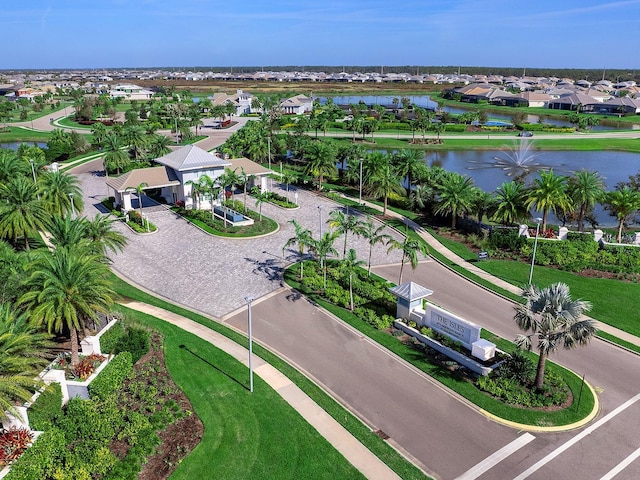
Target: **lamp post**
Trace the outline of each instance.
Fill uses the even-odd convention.
[[[248,307],[248,328],[249,350],[249,363],[250,385],[250,392],[253,393],[253,379],[252,356],[252,309],[251,309],[254,298],[249,295],[244,298],[247,303]]]
[[[363,180],[362,176],[363,164],[363,158],[360,158],[359,163],[359,205],[362,205],[362,186]]]
[[[37,181],[34,164],[34,160],[32,159],[29,160],[31,166],[34,183],[37,190]],[[37,196],[38,200],[40,200],[40,195],[38,191]]]
[[[76,215],[74,203],[74,194],[72,193],[67,194],[69,195],[71,203],[72,215],[72,219],[75,219]]]
[[[536,233],[534,242],[534,246],[530,270],[529,281],[529,285],[531,285],[534,265],[537,247],[538,238],[539,234],[539,230],[542,219],[540,218],[536,218]]]
[[[271,138],[272,137],[268,136],[268,166],[270,170],[271,168]]]
[[[317,206],[319,213],[319,228],[320,238],[322,238],[322,225],[323,221],[322,216],[322,206],[318,205],[320,206]]]

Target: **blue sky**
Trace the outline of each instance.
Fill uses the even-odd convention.
[[[102,67],[324,65],[425,65],[640,69],[640,0],[601,1],[585,0],[542,0],[526,2],[515,0],[424,0],[420,1],[342,0],[255,1],[249,0],[32,0],[5,2],[0,20],[0,69],[35,68],[93,68]]]

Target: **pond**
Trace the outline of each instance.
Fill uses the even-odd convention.
[[[0,148],[4,149],[8,149],[17,150],[22,143],[24,143],[30,146],[37,146],[41,148],[46,148],[47,144],[46,142],[9,142],[5,143],[0,143]]]
[[[361,101],[368,105],[382,105],[390,108],[394,107],[394,99],[398,99],[398,107],[401,107],[400,100],[403,96],[364,96],[340,96],[332,97],[335,104],[342,105],[346,105],[357,104]],[[602,116],[601,119],[605,120],[605,124],[595,126],[591,129],[603,131],[617,129],[640,129],[640,124],[617,123],[609,117]],[[412,104],[422,108],[433,110],[437,109],[437,102],[433,101],[429,95],[418,95],[416,96],[406,96]],[[542,115],[542,120],[546,123],[559,126],[565,126],[572,127],[574,125],[567,121]],[[442,109],[448,113],[459,114],[475,110],[474,106],[470,104],[469,108],[453,107],[446,106]],[[489,117],[493,120],[499,120],[512,123],[512,115],[501,113],[489,112]],[[540,122],[540,115],[530,115],[527,116],[527,123],[536,123]],[[323,104],[327,102],[327,97],[319,97],[320,103]]]
[[[505,150],[431,151],[426,152],[424,159],[429,166],[436,166],[471,177],[475,185],[487,192],[493,192],[504,182],[509,181],[525,170],[531,171],[526,178],[528,182],[536,178],[538,169],[552,169],[556,173],[567,176],[581,169],[596,171],[600,173],[608,190],[613,190],[617,183],[629,181],[629,176],[640,173],[640,154],[627,152],[597,151],[541,151],[530,148],[526,150],[505,147]],[[599,206],[594,213],[601,226],[612,226],[616,224],[616,220]],[[520,145],[527,144],[523,141]]]

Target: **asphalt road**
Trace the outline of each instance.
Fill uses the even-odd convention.
[[[640,403],[633,403],[609,421],[589,425],[573,431],[557,433],[534,432],[529,444],[523,432],[490,421],[476,410],[414,369],[306,301],[288,293],[282,293],[253,305],[253,337],[279,352],[330,390],[375,429],[380,429],[437,478],[454,479],[475,468],[479,469],[465,478],[496,479],[516,478],[540,461],[539,467],[524,478],[534,479],[565,478],[600,479],[640,448],[640,441],[636,438],[636,427],[640,420]],[[434,261],[421,262],[415,272],[405,272],[405,280],[412,280],[436,291],[430,300],[507,338],[513,338],[518,331],[512,320],[513,308],[511,303],[463,280]],[[599,393],[601,412],[597,421],[601,422],[640,392],[640,373],[638,357],[601,341],[595,341],[586,347],[552,355],[552,359],[565,365],[586,377]],[[630,462],[615,479],[640,479],[640,462]],[[241,311],[226,321],[239,329],[246,329],[246,313]],[[397,279],[398,266],[375,268],[377,273]],[[496,458],[495,452],[514,445],[514,452],[505,458]],[[479,468],[487,458],[491,468]],[[558,448],[567,448],[558,455]]]

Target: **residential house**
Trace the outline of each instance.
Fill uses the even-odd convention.
[[[145,89],[139,86],[131,84],[119,84],[112,87],[110,93],[110,98],[123,98],[127,100],[147,100],[152,98],[154,92]]]
[[[306,113],[311,111],[313,107],[313,102],[312,98],[302,94],[288,98],[282,101],[280,105],[284,114],[293,114],[297,115]]]

